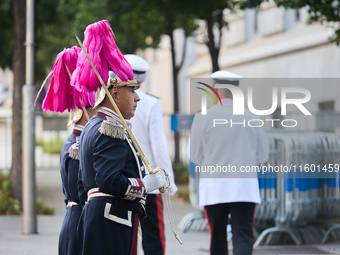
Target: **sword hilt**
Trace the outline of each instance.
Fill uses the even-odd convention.
[[[166,181],[165,186],[158,189],[160,193],[165,193],[166,189],[169,188],[170,184],[170,179],[168,175],[164,169],[158,167],[149,172],[150,174],[154,174],[161,170],[164,172],[166,179]]]

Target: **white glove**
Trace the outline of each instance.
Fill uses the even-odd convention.
[[[165,180],[165,175],[163,171],[161,170],[153,174],[149,174],[145,176],[142,180],[143,183],[145,188],[146,192],[151,192],[160,188],[164,187],[166,183]]]

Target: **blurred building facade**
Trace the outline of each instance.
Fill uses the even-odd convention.
[[[308,12],[306,8],[298,10],[279,8],[272,2],[264,2],[258,10],[250,9],[231,15],[225,12],[225,16],[229,24],[229,29],[223,30],[219,61],[220,69],[234,72],[247,78],[340,78],[339,68],[340,64],[340,48],[334,43],[329,43],[329,38],[333,33],[332,29],[318,23],[308,24]],[[165,130],[167,134],[171,153],[173,150],[173,146],[169,115],[173,112],[173,98],[170,43],[168,37],[165,35],[158,50],[149,49],[138,53],[149,62],[151,66],[144,90],[161,98],[164,115]],[[313,116],[306,121],[302,119],[305,124],[302,128],[308,127],[309,130],[317,130],[339,132],[340,120],[340,88],[333,84],[325,88],[317,84],[311,84],[307,87],[313,96],[308,104]],[[208,49],[205,45],[196,43],[192,37],[187,40],[187,53],[184,65],[180,72],[179,79],[180,112],[184,114],[191,114],[201,109],[194,107],[190,107],[190,78],[210,78],[212,67]],[[180,30],[175,33],[176,41],[176,52],[180,62],[184,36]],[[181,157],[186,158],[186,150],[188,131],[182,132],[181,149]],[[254,105],[257,101],[258,109],[268,109],[269,102],[264,101],[254,93]],[[256,88],[268,94],[268,88],[264,85]],[[245,92],[247,88],[241,84],[240,88]],[[303,79],[304,83],[308,82],[308,79]]]

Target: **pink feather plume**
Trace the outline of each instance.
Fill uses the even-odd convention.
[[[43,83],[39,91],[35,101],[35,106],[38,97],[47,80],[52,75],[49,88],[47,92],[41,108],[45,111],[64,112],[67,108],[68,112],[76,107],[82,110],[82,103],[84,107],[89,105],[93,105],[95,101],[95,93],[89,93],[85,91],[80,92],[74,89],[70,84],[70,77],[64,64],[66,64],[71,74],[73,73],[76,68],[78,58],[81,48],[74,46],[69,49],[65,49],[57,55],[55,63],[51,71],[46,78]]]
[[[83,44],[91,59],[99,73],[105,84],[108,78],[108,72],[110,68],[122,81],[128,81],[128,79],[133,79],[134,75],[131,67],[116,45],[114,38],[114,34],[107,20],[103,20],[87,26],[84,35],[84,40]],[[83,91],[94,92],[101,88],[101,85],[84,52],[81,51],[78,59],[77,66],[72,75],[71,84],[73,86],[79,91]]]

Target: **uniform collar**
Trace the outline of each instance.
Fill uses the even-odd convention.
[[[84,126],[76,124],[73,129],[72,133],[81,134],[81,133],[84,128]]]
[[[111,109],[106,107],[100,107],[97,113],[97,115],[101,115],[106,117],[108,120],[108,118],[112,118],[119,122],[122,126],[123,124],[117,113]],[[130,121],[125,119],[125,121],[131,130],[132,125]]]

